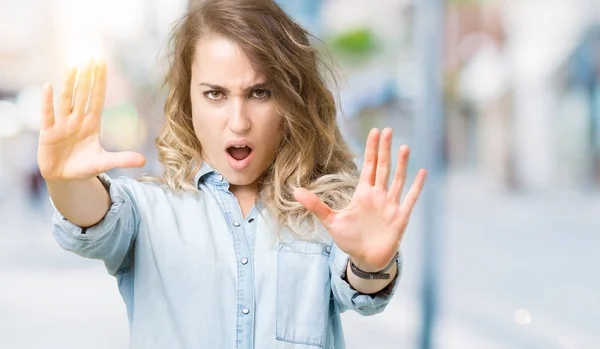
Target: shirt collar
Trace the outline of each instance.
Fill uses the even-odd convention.
[[[202,161],[202,164],[200,168],[194,178],[194,182],[199,190],[201,182],[210,182],[217,183],[228,186],[229,184],[225,178],[215,169],[206,161]],[[266,207],[262,202],[259,194],[259,197],[255,204],[256,208],[259,212],[263,211]]]
[[[215,169],[206,161],[202,161],[200,168],[196,174],[194,178],[194,182],[199,189],[200,183],[207,180],[217,182],[224,182],[226,181],[220,173]]]

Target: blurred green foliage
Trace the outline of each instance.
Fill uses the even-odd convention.
[[[360,27],[349,30],[331,38],[329,46],[334,53],[347,57],[361,58],[372,55],[377,49],[377,41],[375,35],[369,27]]]

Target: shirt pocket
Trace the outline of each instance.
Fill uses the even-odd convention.
[[[331,247],[325,244],[312,242],[294,242],[290,243],[280,243],[278,253],[278,268],[276,318],[276,336],[277,340],[298,344],[308,345],[323,348],[327,334],[329,319],[329,308],[331,292],[329,262]]]

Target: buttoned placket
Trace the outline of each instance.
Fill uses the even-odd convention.
[[[249,349],[254,348],[255,301],[254,288],[254,267],[252,262],[253,252],[253,239],[255,231],[255,223],[256,219],[252,216],[257,211],[253,208],[249,217],[245,221],[238,202],[234,195],[229,191],[229,185],[222,175],[218,175],[214,184],[214,192],[217,196],[234,241],[234,250],[236,259],[237,277],[236,289],[237,301],[237,308],[236,348],[241,349]]]

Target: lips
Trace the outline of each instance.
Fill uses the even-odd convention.
[[[246,139],[238,139],[236,140],[231,140],[226,143],[225,148],[226,149],[233,147],[236,147],[245,146],[251,149],[254,149],[254,143]]]
[[[249,156],[252,150],[252,149],[246,146],[236,146],[234,147],[229,147],[227,150],[231,157],[238,161],[239,161],[243,160]]]
[[[227,142],[225,150],[228,155],[229,164],[233,169],[237,170],[241,170],[247,167],[253,157],[253,151],[254,147],[253,143],[249,141],[244,139],[240,139]]]

